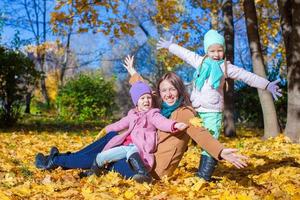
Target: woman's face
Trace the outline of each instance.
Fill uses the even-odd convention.
[[[167,80],[165,80],[160,83],[159,88],[160,95],[162,99],[167,105],[171,106],[177,101],[178,97],[178,92],[176,88]]]

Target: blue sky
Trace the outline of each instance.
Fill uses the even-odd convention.
[[[112,59],[112,53],[116,59],[123,58],[128,54],[132,53],[133,50],[144,44],[147,40],[144,33],[138,28],[136,28],[136,33],[132,43],[128,44],[126,37],[113,44],[109,43],[108,38],[99,33],[95,34],[91,33],[75,34],[72,37],[71,47],[74,52],[76,52],[78,58],[83,62],[95,59],[95,61],[89,64],[89,67],[97,68],[102,64],[99,60],[108,60]],[[235,22],[235,57],[234,64],[251,71],[252,69],[252,63],[247,39],[246,28],[244,18],[242,18]],[[187,43],[185,46],[187,47],[193,43],[197,42],[197,47],[196,52],[203,54],[202,43],[204,33],[210,28],[209,21],[202,21],[202,23],[197,25],[201,26],[201,33],[197,32],[194,30],[190,30],[191,38],[191,44]],[[144,19],[148,15],[140,13],[144,26],[153,38],[157,39],[160,37],[157,31],[157,27],[150,20]],[[205,17],[210,17],[201,9],[192,8],[187,4],[184,17],[185,16],[195,19],[197,15],[201,19]],[[3,29],[2,39],[1,43],[8,45],[13,38],[17,30],[16,28],[9,27],[5,26]],[[163,37],[169,38],[171,35],[184,33],[184,30],[181,30],[180,27],[175,25],[163,33]],[[117,73],[122,72],[123,75],[127,75],[124,69],[122,71],[121,60],[112,63],[114,67],[114,72]],[[24,41],[33,36],[30,32],[20,29],[19,28],[20,36]],[[145,55],[143,54],[135,58],[140,58],[137,63],[138,66],[142,67],[147,64],[151,65],[151,63],[145,61],[148,59],[143,59]],[[51,34],[48,34],[48,40],[53,41],[57,38]],[[149,51],[149,53],[154,51],[147,46],[143,47],[145,52]],[[2,0],[0,3],[0,11],[5,11]],[[148,72],[146,69],[145,73],[149,73],[153,66],[148,66]],[[22,9],[17,15],[24,15]],[[135,7],[144,6],[141,4],[136,4]],[[53,9],[53,4],[49,10]],[[149,12],[154,12],[151,8]],[[12,16],[1,16],[3,17],[10,17]],[[186,73],[183,70],[181,74]],[[190,72],[185,71],[189,74]]]

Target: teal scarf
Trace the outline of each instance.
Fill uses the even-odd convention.
[[[224,63],[224,60],[222,60],[216,61],[208,57],[203,61],[202,66],[199,66],[195,72],[193,76],[195,83],[196,88],[200,91],[202,88],[204,84],[205,80],[209,79],[208,80],[211,86],[215,89],[217,89],[220,85],[221,79],[223,75],[223,74],[222,70],[220,66]]]
[[[174,110],[176,110],[181,104],[183,98],[181,97],[180,99],[176,99],[178,100],[171,106],[170,107],[167,103],[163,102],[162,105],[161,109],[161,113],[164,117],[169,118]]]

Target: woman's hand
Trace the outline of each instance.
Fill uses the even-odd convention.
[[[187,124],[180,122],[176,123],[175,123],[174,127],[175,129],[180,131],[184,130],[189,126]]]
[[[131,57],[130,55],[126,55],[128,56],[125,58],[123,66],[127,69],[128,72],[131,76],[136,73],[136,71],[133,66],[134,58],[134,56]]]
[[[228,149],[226,148],[221,151],[220,157],[227,161],[231,163],[236,167],[240,169],[241,168],[243,168],[247,166],[247,163],[244,161],[248,159],[248,157],[238,154],[235,153],[238,152],[238,149]]]
[[[173,36],[169,39],[171,40],[167,40],[161,37],[158,42],[157,45],[157,50],[164,48],[168,49],[169,47],[173,42]]]

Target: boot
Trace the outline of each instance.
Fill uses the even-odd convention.
[[[195,175],[206,180],[207,181],[211,181],[211,178],[216,166],[218,162],[217,160],[212,157],[204,155],[201,155],[200,163],[199,166],[198,171]]]
[[[58,166],[54,164],[54,162],[53,160],[55,156],[59,155],[59,149],[58,151],[57,147],[52,147],[50,151],[50,152],[49,156],[45,156],[41,153],[38,153],[35,158],[35,164],[37,168],[44,170],[52,170],[58,168]]]
[[[90,169],[79,173],[79,177],[81,178],[90,176],[94,174],[97,176],[99,176],[103,175],[107,172],[104,167],[99,167],[95,159]]]
[[[135,174],[132,178],[139,183],[144,183],[142,182],[150,183],[152,182],[152,178],[149,173],[148,173],[146,168],[139,154],[137,153],[133,153],[128,159],[128,163],[129,163],[131,167],[137,174]]]
[[[44,169],[46,165],[48,156],[43,155],[45,154],[39,153],[38,153],[35,158],[35,166],[40,169]]]

